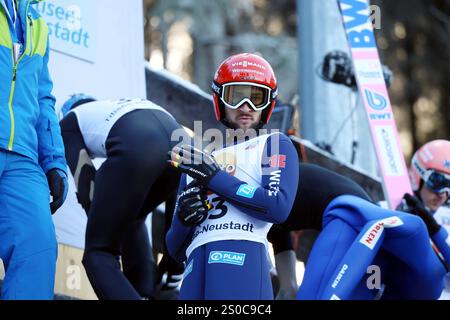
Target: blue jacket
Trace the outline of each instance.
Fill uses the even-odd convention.
[[[18,60],[14,62],[13,47],[16,37],[11,19],[9,18],[4,0],[0,0],[0,148],[13,151],[38,161],[45,173],[54,168],[58,168],[66,172],[66,163],[64,155],[64,148],[59,125],[54,109],[55,99],[52,93],[53,84],[48,69],[49,50],[48,39],[48,28],[45,22],[31,5],[42,0],[17,0],[18,13],[20,17],[24,34],[24,53]]]

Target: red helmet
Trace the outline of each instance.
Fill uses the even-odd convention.
[[[224,107],[235,109],[240,107],[243,103],[247,103],[256,111],[262,111],[260,123],[260,126],[267,124],[269,120],[275,105],[275,99],[277,95],[277,83],[275,75],[271,66],[264,58],[250,53],[244,53],[230,56],[220,65],[215,74],[212,86],[215,114],[217,120],[228,126],[225,116]]]
[[[413,190],[417,191],[421,188],[422,181],[432,190],[439,193],[444,192],[450,193],[450,141],[444,140],[435,140],[425,144],[415,152],[412,158],[409,172]]]

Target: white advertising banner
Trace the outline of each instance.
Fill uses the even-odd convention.
[[[74,93],[84,93],[99,99],[146,98],[143,22],[143,0],[47,0],[34,5],[49,26],[50,53],[49,68],[54,84],[53,94],[57,97],[56,110],[58,112],[65,101]],[[70,187],[66,202],[53,216],[59,242],[80,248],[84,248],[84,241],[86,222],[86,215],[77,201],[73,179],[69,177]]]
[[[54,83],[54,93],[57,98],[57,111],[70,94],[82,92],[93,96],[98,99],[146,98],[143,22],[143,0],[47,0],[34,5],[46,21],[49,27],[51,49],[49,67]]]

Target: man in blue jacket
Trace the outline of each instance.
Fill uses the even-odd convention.
[[[48,40],[48,29],[46,23],[31,6],[37,0],[0,0],[0,256],[3,261],[6,272],[2,287],[1,294],[3,299],[51,299],[53,295],[57,250],[56,236],[50,212],[54,213],[63,203],[67,192],[66,163],[64,155],[64,149],[59,126],[54,110],[55,99],[51,93],[53,85],[48,70],[49,49]],[[49,206],[51,193],[53,200]]]

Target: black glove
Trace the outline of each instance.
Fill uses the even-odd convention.
[[[92,203],[94,191],[96,170],[94,166],[85,164],[81,169],[77,177],[73,177],[77,185],[77,190],[76,195],[79,203],[84,209],[86,214],[88,214]]]
[[[436,221],[420,200],[415,196],[406,193],[403,197],[403,201],[396,209],[399,210],[411,213],[420,217],[424,222],[427,228],[429,235],[433,236],[439,231],[441,227]]]
[[[207,186],[208,183],[220,169],[220,167],[212,156],[207,153],[197,149],[190,145],[182,145],[184,146],[172,148],[174,149],[168,153],[170,158],[168,161],[172,166],[185,173],[198,181],[201,185]]]
[[[200,224],[207,218],[209,209],[212,207],[208,202],[206,192],[202,187],[194,183],[190,183],[184,190],[180,195],[178,199],[177,206],[177,210],[179,218],[184,225],[189,226],[196,226]]]
[[[58,208],[60,208],[64,202],[66,198],[68,190],[68,186],[67,177],[65,173],[61,170],[55,168],[48,171],[46,175],[47,177],[50,193],[54,200],[50,203],[51,213],[54,214]]]

